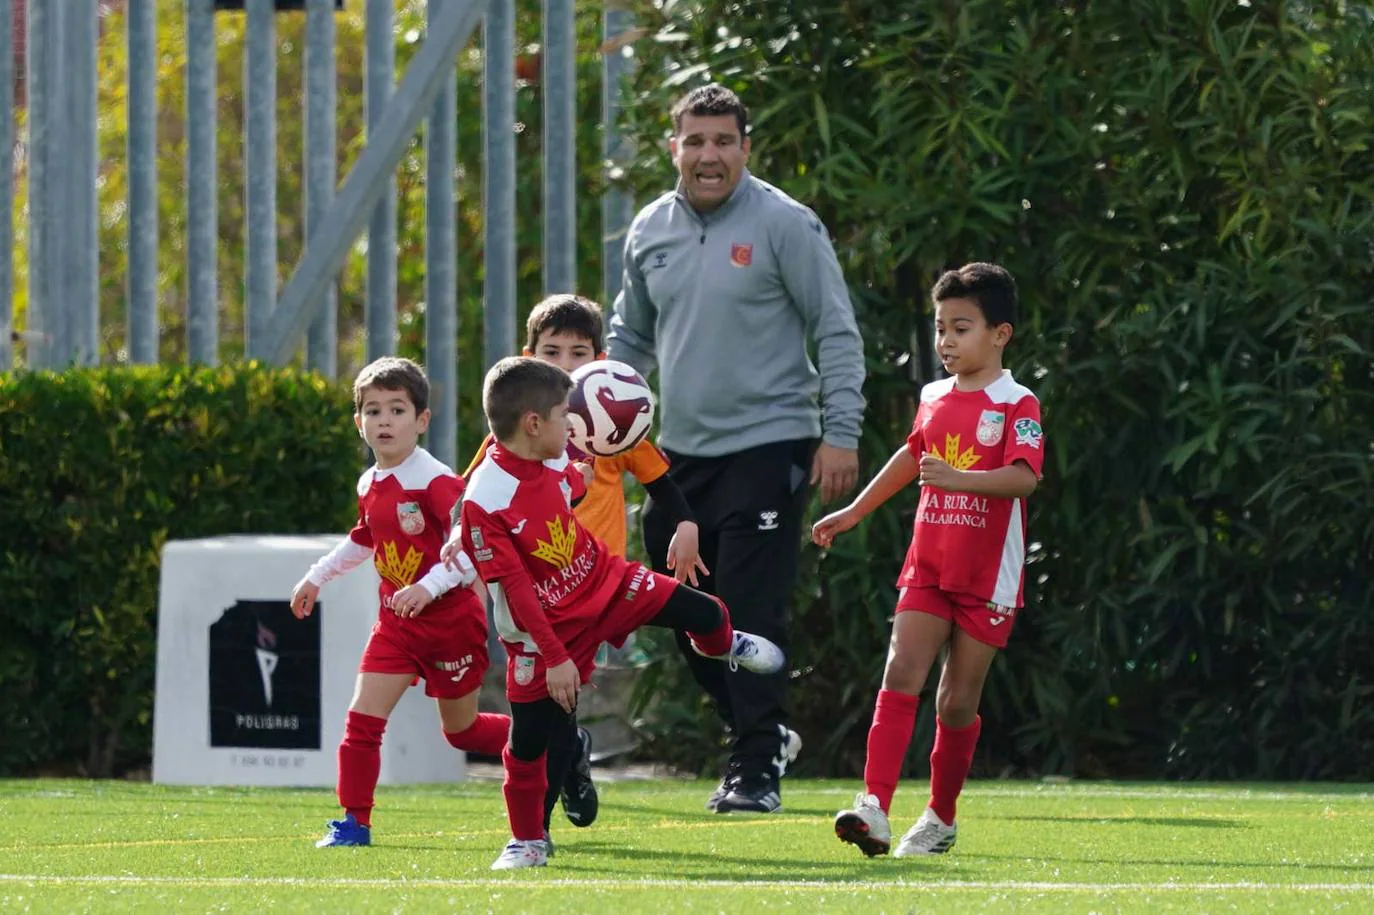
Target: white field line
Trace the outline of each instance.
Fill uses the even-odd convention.
[[[627,879],[590,878],[586,879],[411,879],[320,877],[197,877],[110,875],[75,876],[0,874],[0,885],[63,886],[314,888],[332,890],[342,887],[389,890],[489,888],[643,889],[816,890],[827,892],[919,889],[924,892],[1025,891],[1043,893],[1163,892],[1200,893],[1313,892],[1322,893],[1374,893],[1374,883],[1185,882],[1137,882],[951,881],[910,880],[876,881],[811,880]]]

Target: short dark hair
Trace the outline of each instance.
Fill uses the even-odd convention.
[[[353,389],[355,412],[361,412],[366,390],[372,388],[390,391],[405,391],[412,403],[418,416],[428,408],[430,386],[423,368],[411,360],[403,357],[387,356],[378,359],[364,367],[355,378]]]
[[[1018,294],[1015,280],[1006,269],[990,263],[974,262],[942,274],[931,289],[932,301],[936,303],[955,298],[966,298],[976,303],[988,324],[994,327],[1005,323],[1015,326],[1017,320]]]
[[[568,332],[587,338],[597,354],[604,350],[604,340],[602,310],[598,303],[579,295],[567,293],[548,296],[537,304],[530,313],[526,322],[527,340],[526,348],[534,352],[541,336],[545,333],[561,333]]]
[[[530,411],[547,418],[555,407],[563,401],[572,386],[572,380],[563,370],[554,365],[529,357],[507,357],[497,362],[486,374],[483,387],[483,409],[493,436],[499,441],[509,441],[518,429],[522,418]]]
[[[736,120],[742,141],[747,134],[748,120],[748,110],[736,94],[727,88],[715,82],[692,90],[680,98],[672,107],[671,114],[675,134],[680,132],[683,115],[690,114],[698,117],[732,115]]]

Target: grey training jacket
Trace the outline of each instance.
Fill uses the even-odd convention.
[[[625,244],[623,287],[616,300],[607,341],[608,357],[629,363],[646,376],[658,367],[662,447],[687,455],[714,457],[777,441],[822,437],[820,401],[824,411],[823,441],[841,448],[857,448],[864,403],[861,389],[865,374],[863,346],[844,279],[826,229],[813,211],[746,171],[732,196],[715,211],[700,215],[677,190],[666,194],[641,210],[630,227]],[[807,352],[808,337],[815,342],[819,372]]]

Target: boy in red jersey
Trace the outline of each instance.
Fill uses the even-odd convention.
[[[478,713],[478,690],[488,666],[486,608],[469,587],[477,577],[468,556],[458,555],[449,568],[439,557],[450,527],[450,511],[461,497],[464,482],[417,444],[429,421],[429,384],[421,368],[406,358],[384,357],[363,368],[354,382],[355,424],[378,460],[358,480],[358,523],[333,551],[314,564],[292,593],[291,608],[299,619],[311,613],[322,585],[371,558],[380,574],[381,611],[364,650],[338,756],[338,799],[346,814],[330,823],[319,847],[369,845],[374,793],[380,770],[380,747],[389,714],[416,678],[424,677],[426,694],[436,699],[445,739],[457,749],[499,756],[509,734],[509,716]]]
[[[461,506],[461,521],[444,550],[446,560],[460,548],[471,556],[493,599],[495,622],[508,652],[507,692],[511,705],[511,737],[503,756],[506,772],[504,793],[513,837],[491,868],[499,870],[545,865],[548,849],[543,809],[550,778],[563,778],[562,772],[546,772],[545,756],[550,736],[568,732],[580,688],[593,674],[595,653],[603,640],[617,646],[642,624],[660,625],[689,633],[698,652],[756,673],[774,673],[783,667],[783,652],[769,641],[733,629],[723,603],[615,554],[583,529],[571,510],[586,492],[584,477],[567,456],[569,376],[556,366],[525,356],[500,360],[485,376],[483,408],[496,441],[472,474]]]
[[[613,457],[593,459],[575,454],[574,461],[591,467],[586,496],[573,511],[582,528],[600,541],[613,553],[623,556],[627,553],[626,510],[622,477],[630,472],[675,524],[666,564],[676,579],[698,585],[697,573],[709,573],[700,556],[698,527],[682,493],[668,476],[669,461],[647,437],[639,445]],[[592,361],[605,358],[602,309],[595,301],[565,292],[546,297],[532,308],[526,323],[527,340],[522,354],[555,365],[569,374]],[[553,806],[559,799],[570,822],[579,827],[591,826],[599,813],[599,797],[591,775],[591,734],[578,726],[574,717],[570,723],[574,732],[549,739],[548,771],[563,765],[568,770],[560,791],[546,798],[545,825],[547,830]],[[469,478],[482,461],[495,439],[488,433],[462,476]]]
[[[1002,367],[1002,352],[1011,339],[1016,318],[1017,290],[1011,274],[996,265],[973,263],[942,275],[933,288],[937,353],[951,377],[924,386],[910,437],[852,503],[813,525],[812,540],[824,548],[918,477],[922,487],[912,539],[901,574],[890,651],[868,738],[864,788],[852,808],[838,813],[834,827],[839,839],[857,845],[868,857],[888,852],[892,840],[888,814],[913,730],[919,692],[941,647],[949,646],[936,699],[937,728],[931,762],[931,785],[929,805],[893,851],[896,857],[944,853],[956,839],[955,811],[981,727],[978,706],[986,675],[998,650],[1005,647],[1023,596],[1026,500],[1037,486],[1045,453],[1038,400]]]

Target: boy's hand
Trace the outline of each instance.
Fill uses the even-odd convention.
[[[589,457],[574,461],[574,465],[582,475],[585,486],[590,487],[595,477],[595,472],[592,458]]]
[[[813,526],[811,535],[813,543],[823,548],[828,548],[832,545],[835,536],[851,529],[856,526],[860,518],[850,507],[829,514],[818,521]]]
[[[396,615],[403,618],[409,618],[419,615],[426,605],[433,600],[433,596],[421,585],[417,583],[409,586],[395,593],[391,599],[391,608]]]
[[[303,578],[293,589],[290,605],[293,615],[298,619],[303,619],[311,614],[320,590],[320,586],[314,584],[307,578]]]
[[[919,463],[919,483],[924,486],[931,486],[948,491],[959,491],[962,472],[954,468],[944,460],[930,453],[922,456]]]
[[[453,570],[460,570],[460,565],[457,558],[463,551],[460,537],[455,529],[454,535],[445,543],[441,550],[440,557],[446,568]]]
[[[668,547],[666,566],[672,572],[677,581],[689,583],[694,587],[698,585],[698,570],[704,575],[711,574],[699,554],[699,531],[697,523],[684,521],[679,523]]]
[[[546,670],[546,683],[550,697],[569,714],[573,713],[576,708],[580,682],[578,670],[574,662],[570,659]]]

